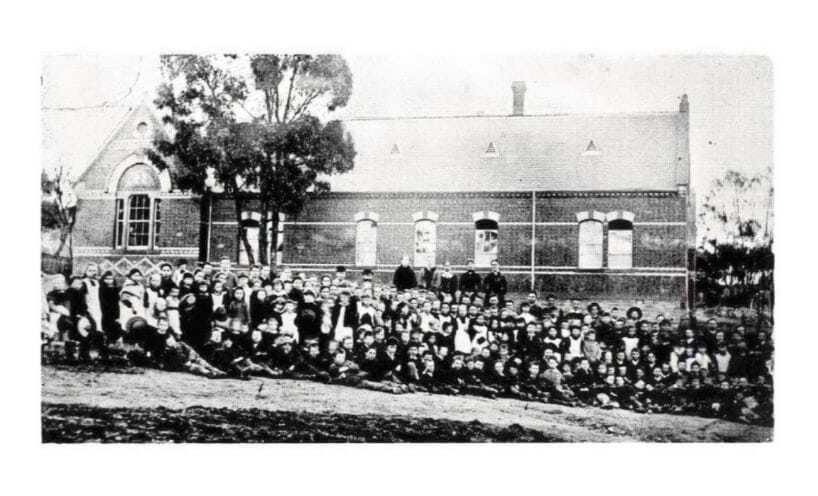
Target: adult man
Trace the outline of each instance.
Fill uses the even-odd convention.
[[[474,270],[474,261],[470,259],[467,262],[467,270],[460,276],[459,287],[460,291],[463,293],[473,294],[479,290],[481,286],[481,278]]]
[[[451,295],[453,298],[458,289],[458,278],[451,270],[451,265],[449,261],[446,261],[444,265],[444,270],[442,274],[440,274],[440,279],[439,288],[442,293]]]
[[[414,271],[410,265],[409,261],[409,257],[404,255],[401,260],[401,264],[396,270],[393,277],[393,283],[398,291],[406,290],[414,288],[417,286],[417,279]]]
[[[303,292],[303,300],[299,303],[295,323],[298,327],[301,340],[302,343],[311,340],[319,339],[321,332],[322,312],[319,304],[315,302],[315,294],[311,289]]]
[[[505,299],[505,295],[507,291],[507,282],[505,276],[500,273],[499,263],[496,259],[491,261],[491,273],[486,276],[483,282],[483,290],[489,295],[498,295],[500,306],[504,305]]]

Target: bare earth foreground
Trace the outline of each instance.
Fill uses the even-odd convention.
[[[774,429],[705,418],[659,414],[638,414],[630,411],[575,408],[505,399],[492,400],[467,396],[454,397],[421,393],[395,395],[305,381],[254,379],[250,381],[210,380],[186,374],[134,369],[127,373],[93,370],[80,370],[58,366],[42,366],[42,385],[43,441],[51,442],[105,441],[112,442],[175,441],[218,442],[283,441],[515,441],[598,442],[631,441],[679,442],[770,441]]]

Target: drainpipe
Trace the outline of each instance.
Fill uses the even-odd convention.
[[[208,191],[207,193],[208,207],[208,219],[207,238],[206,253],[206,257],[205,261],[210,261],[211,248],[212,234],[212,214],[213,196],[212,192]]]
[[[531,228],[531,267],[530,271],[531,277],[531,291],[534,291],[535,287],[535,258],[536,250],[535,246],[536,242],[536,192],[532,190],[532,202],[531,209],[532,213]]]

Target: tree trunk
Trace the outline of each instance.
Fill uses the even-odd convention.
[[[59,257],[63,250],[67,242],[68,238],[68,231],[67,227],[63,226],[60,229],[60,242],[57,248],[53,254],[54,257]]]
[[[237,264],[240,260],[240,251],[239,246],[243,245],[246,253],[247,253],[248,263],[251,265],[255,264],[254,252],[247,239],[245,228],[242,224],[242,219],[241,217],[243,209],[243,202],[237,197],[235,197],[235,206],[237,225],[237,229],[236,238],[237,242],[236,260]]]
[[[267,234],[267,227],[269,220],[268,212],[269,212],[268,202],[262,200],[261,205],[261,218],[259,236],[258,240],[259,244],[259,263],[263,265],[268,264],[267,255],[269,252]]]
[[[278,263],[278,235],[280,219],[279,212],[278,210],[274,210],[272,214],[271,227],[271,248],[272,246],[271,255],[272,259],[270,265],[275,267]]]

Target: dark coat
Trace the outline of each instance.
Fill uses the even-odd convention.
[[[446,293],[454,295],[458,288],[458,279],[456,275],[452,274],[451,273],[451,277],[444,277],[441,273],[440,280],[440,292]]]
[[[396,270],[393,277],[393,283],[399,291],[410,289],[417,287],[417,278],[413,269],[409,266],[400,265]]]
[[[477,273],[472,270],[467,271],[460,276],[460,281],[459,288],[461,291],[473,293],[478,291],[481,287],[481,277]]]
[[[346,310],[342,326],[346,327],[350,327],[355,331],[358,325],[358,317],[356,305],[351,301],[346,307]],[[332,308],[331,317],[333,331],[337,326],[342,304],[337,304]]]
[[[498,272],[496,273],[492,272],[486,276],[483,282],[483,289],[488,294],[495,294],[499,296],[501,300],[502,300],[508,289],[508,285],[505,276]]]

